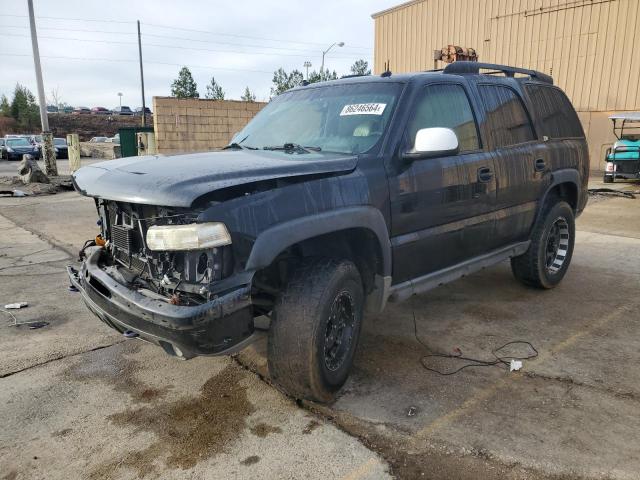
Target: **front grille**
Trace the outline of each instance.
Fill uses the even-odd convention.
[[[117,225],[112,225],[111,230],[111,240],[116,248],[124,251],[129,254],[137,250],[136,233],[133,228]]]
[[[145,271],[146,267],[146,262],[137,257],[133,255],[130,255],[121,250],[115,250],[115,258],[124,265],[136,271],[141,272]]]

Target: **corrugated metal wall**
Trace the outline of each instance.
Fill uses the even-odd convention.
[[[389,60],[392,72],[406,72],[433,69],[433,51],[449,44],[475,48],[481,61],[506,64],[539,70],[552,75],[556,84],[565,90],[578,111],[640,110],[640,51],[637,47],[640,43],[640,0],[418,0],[375,14],[375,48],[374,71],[378,73],[384,70],[384,64]]]

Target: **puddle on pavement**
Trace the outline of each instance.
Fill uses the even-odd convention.
[[[246,374],[244,370],[235,365],[229,365],[203,385],[198,396],[164,403],[147,405],[108,416],[110,423],[123,427],[132,427],[138,432],[152,432],[155,436],[155,442],[140,451],[132,451],[123,458],[117,458],[101,465],[91,473],[91,479],[111,478],[115,469],[124,468],[135,470],[139,477],[151,476],[160,477],[158,461],[162,460],[166,467],[186,469],[194,467],[198,462],[222,452],[238,438],[246,428],[246,418],[254,412],[254,407],[247,398],[246,389],[241,383]],[[273,433],[277,427],[264,426]]]
[[[84,382],[97,380],[105,382],[116,391],[128,394],[134,403],[147,403],[164,397],[171,387],[167,386],[160,388],[155,388],[148,386],[139,380],[135,375],[139,368],[138,362],[126,357],[139,351],[141,345],[136,341],[128,341],[117,345],[92,352],[86,361],[81,362],[67,369],[64,374],[68,378],[77,381]]]

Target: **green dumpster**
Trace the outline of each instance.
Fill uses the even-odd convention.
[[[121,156],[124,157],[137,156],[138,152],[137,143],[137,132],[154,132],[153,127],[124,127],[119,129],[120,144],[121,150]]]

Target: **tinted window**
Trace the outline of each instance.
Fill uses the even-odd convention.
[[[417,131],[424,128],[439,127],[450,128],[456,133],[461,151],[477,150],[479,146],[476,124],[469,101],[462,86],[452,84],[448,85],[432,85],[425,87],[422,97],[417,103],[417,107],[408,129],[410,144],[414,144]]]
[[[513,89],[499,85],[479,85],[479,91],[487,112],[487,117],[489,128],[489,134],[495,147],[504,147],[534,140],[535,136],[528,116],[521,99]]]
[[[525,85],[525,89],[531,99],[533,106],[533,111],[539,122],[541,130],[541,134],[551,138],[574,137],[583,137],[584,135],[582,128],[576,113],[567,97],[560,89],[549,86],[537,85]]]

